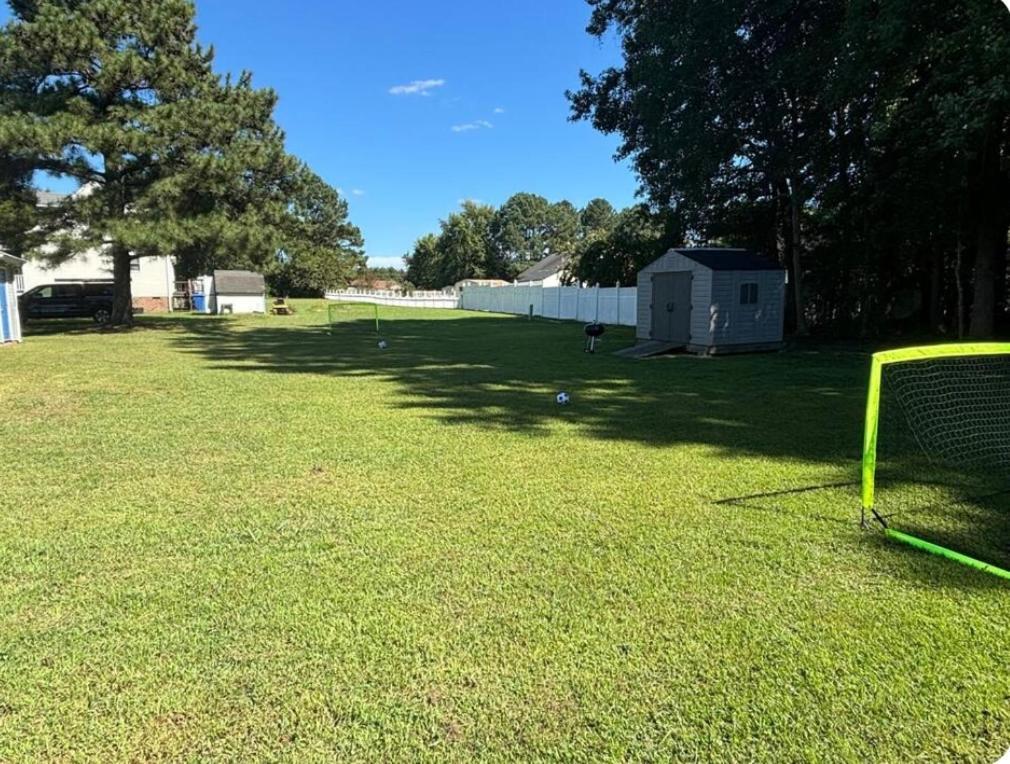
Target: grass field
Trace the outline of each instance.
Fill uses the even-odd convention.
[[[0,349],[0,761],[57,760],[297,761],[540,760],[990,762],[1010,746],[1010,598],[1003,582],[860,532],[856,481],[867,356],[852,350],[812,347],[781,354],[715,359],[678,357],[639,362],[582,353],[581,326],[461,312],[384,310],[388,351],[378,351],[365,307],[327,333],[325,305],[305,301],[294,318],[144,318],[133,332],[101,334],[84,324],[38,325],[22,347]],[[604,351],[630,341],[630,330],[611,330]],[[555,406],[554,392],[571,391],[572,406]],[[760,497],[814,485],[820,490]]]

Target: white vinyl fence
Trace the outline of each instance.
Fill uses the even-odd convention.
[[[459,297],[455,294],[436,291],[421,291],[409,293],[392,292],[388,291],[348,289],[346,290],[327,292],[326,299],[341,302],[353,302],[412,308],[428,308],[455,309],[459,307]]]
[[[460,308],[468,310],[528,315],[532,306],[533,315],[548,318],[589,322],[596,320],[603,324],[633,326],[637,325],[637,287],[598,288],[522,286],[489,287],[471,286],[463,288]]]

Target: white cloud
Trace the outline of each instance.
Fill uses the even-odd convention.
[[[389,89],[389,93],[393,95],[414,95],[429,96],[431,90],[444,86],[447,82],[443,79],[428,79],[426,80],[415,80],[408,84],[394,86]]]
[[[493,113],[496,114],[504,114],[506,111],[504,107],[498,107],[494,108]],[[1010,2],[1010,0],[1007,1]]]
[[[475,120],[475,121],[468,123],[451,126],[451,131],[458,133],[482,129],[488,129],[493,128],[493,124],[486,120]]]
[[[355,196],[360,197],[364,196],[367,193],[363,190],[358,188],[354,188],[356,189],[352,189],[351,193]]]

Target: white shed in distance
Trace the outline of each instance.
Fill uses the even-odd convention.
[[[215,270],[213,276],[213,301],[212,310],[219,314],[229,313],[239,314],[266,313],[266,287],[263,275],[255,272],[239,270]]]
[[[641,356],[680,348],[703,354],[778,350],[782,345],[786,273],[777,263],[744,249],[715,248],[674,248],[638,273],[638,316],[636,337],[640,343],[627,354]]]

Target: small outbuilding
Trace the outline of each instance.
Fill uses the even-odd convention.
[[[266,286],[264,276],[255,272],[240,270],[215,270],[213,276],[213,298],[211,310],[219,314],[241,314],[266,313]]]
[[[786,277],[786,271],[777,263],[748,250],[725,248],[674,248],[638,273],[638,315],[636,336],[639,342],[637,355],[680,348],[703,354],[768,351],[778,349],[782,346]]]
[[[25,260],[0,251],[0,345],[22,341],[22,335],[16,284],[16,276],[20,273]]]

